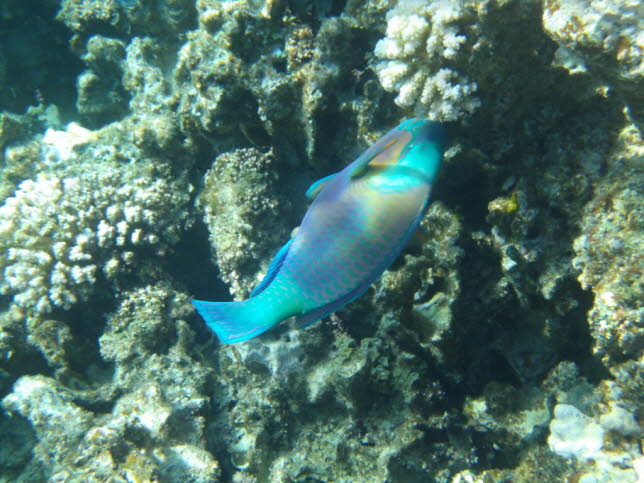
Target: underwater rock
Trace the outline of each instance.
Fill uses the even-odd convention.
[[[237,347],[234,352],[236,357],[246,366],[250,368],[255,368],[261,371],[269,371],[275,378],[286,379],[295,371],[300,370],[300,363],[305,357],[307,348],[300,339],[302,336],[295,331],[290,331],[287,337],[280,338],[276,340],[260,341],[253,343],[244,344]]]
[[[318,169],[338,168],[337,153],[342,151],[355,127],[353,121],[357,117],[363,136],[370,134],[365,144],[375,141],[376,135],[367,132],[374,123],[373,113],[387,108],[377,103],[383,92],[366,69],[365,59],[354,55],[356,44],[367,48],[369,44],[362,25],[349,15],[321,18],[318,25],[310,19],[266,16],[262,7],[246,1],[227,2],[205,1],[198,2],[199,28],[192,32],[182,47],[174,73],[179,103],[178,113],[183,132],[189,137],[206,135],[216,145],[235,138],[256,146],[272,145],[276,155],[285,157],[292,165],[303,160]],[[380,123],[382,132],[391,126]],[[399,120],[389,113],[392,124]],[[326,129],[326,124],[337,126],[332,130]],[[373,9],[370,4],[363,7],[368,10]]]
[[[182,134],[182,122],[173,111],[174,98],[169,77],[160,63],[165,55],[164,46],[150,37],[136,37],[126,47],[126,57],[122,64],[123,74],[123,86],[130,96],[129,106],[132,116],[125,121],[133,138],[126,141],[133,143],[139,151],[160,157],[188,169],[195,161],[195,136],[199,135],[192,129],[184,133],[190,136],[187,140]],[[125,130],[118,127],[118,131]]]
[[[199,198],[199,204],[205,213],[205,221],[210,233],[210,240],[214,256],[224,281],[229,284],[231,293],[237,298],[244,298],[261,279],[261,271],[266,269],[269,259],[288,236],[291,227],[284,221],[289,219],[290,203],[282,193],[278,171],[278,163],[272,152],[263,153],[251,148],[222,154],[215,159],[211,169],[205,176],[204,189]]]
[[[581,477],[585,475],[590,479],[594,478],[598,481],[639,481],[637,461],[642,456],[632,435],[641,434],[641,429],[634,416],[641,410],[641,401],[630,396],[628,391],[623,391],[618,381],[605,380],[595,386],[576,374],[576,368],[569,363],[562,363],[552,371],[543,385],[545,391],[554,392],[556,404],[553,409],[553,416],[550,422],[550,434],[547,441],[552,451],[565,458],[571,470]]]
[[[189,127],[193,124],[206,134],[224,134],[236,127],[230,123],[234,120],[228,116],[234,112],[236,118],[244,122],[244,117],[253,115],[253,103],[245,86],[243,66],[240,59],[222,45],[221,38],[225,32],[220,32],[213,36],[198,29],[182,47],[178,54],[178,60],[174,73],[175,82],[182,87],[179,91],[181,97],[179,109],[182,125]]]
[[[604,432],[601,427],[574,407],[575,406],[564,404],[558,404],[554,409],[554,418],[550,426],[550,435],[548,442],[551,449],[555,452],[565,457],[576,457],[584,459],[595,459],[597,453],[601,448],[603,444]]]
[[[164,464],[164,469],[161,474],[170,481],[191,481],[197,483],[206,483],[214,481],[221,481],[221,471],[218,463],[209,452],[194,446],[180,444],[169,448]]]
[[[358,347],[347,335],[340,333],[330,339],[328,335],[314,334],[300,371],[305,374],[308,391],[299,391],[303,381],[297,372],[281,377],[267,379],[262,374],[242,365],[231,355],[222,360],[225,375],[232,371],[244,383],[226,389],[232,399],[223,428],[218,423],[217,428],[225,435],[227,448],[231,451],[231,462],[237,468],[251,474],[266,474],[269,480],[286,481],[308,477],[340,479],[349,478],[359,473],[371,481],[400,478],[407,473],[397,463],[419,446],[423,447],[424,425],[441,424],[418,413],[416,406],[424,397],[430,398],[441,390],[425,386],[421,373],[427,369],[419,358],[407,352],[397,354],[392,351],[393,345],[381,337],[364,339]],[[412,464],[418,462],[420,472],[426,474],[430,471],[430,464],[421,465],[414,455]],[[331,353],[310,352],[321,343],[331,349]],[[444,461],[445,456],[438,442],[434,459]],[[460,452],[451,455],[454,466],[462,463]],[[398,407],[395,416],[381,405],[386,399],[389,407]],[[288,454],[280,454],[279,447],[290,447]],[[262,473],[261,466],[270,463],[268,473]],[[238,346],[229,346],[225,352],[236,352]]]
[[[82,52],[84,48],[83,44],[87,38],[96,32],[115,37],[154,36],[161,36],[172,43],[180,33],[193,27],[196,20],[195,2],[190,0],[163,0],[156,2],[141,2],[137,0],[86,0],[81,2],[74,0],[63,0],[56,16],[57,20],[63,23],[73,34],[70,44],[72,48],[78,52]]]
[[[187,417],[208,404],[204,392],[211,370],[191,359],[195,335],[184,320],[193,314],[187,295],[179,291],[168,282],[160,282],[155,284],[138,287],[123,293],[118,308],[107,316],[107,325],[103,334],[99,339],[101,358],[115,364],[112,383],[118,387],[132,391],[143,385],[155,383],[162,390],[164,399],[172,410]],[[191,424],[199,427],[201,418],[194,418]],[[184,383],[177,385],[171,382],[180,378]],[[189,441],[193,436],[185,433],[184,440]]]
[[[24,376],[16,382],[11,393],[2,400],[2,405],[4,409],[20,415],[29,421],[37,434],[38,443],[34,449],[34,456],[54,471],[60,470],[64,465],[63,457],[65,453],[60,451],[60,448],[73,448],[81,441],[84,434],[91,424],[93,419],[93,415],[75,404],[72,399],[55,380],[42,376]]]
[[[121,63],[125,56],[125,46],[121,41],[104,37],[96,34],[87,41],[87,53],[81,58],[89,68],[78,77],[77,87],[78,91],[77,100],[77,110],[86,124],[91,127],[98,127],[112,121],[116,120],[127,112],[127,97],[121,83],[122,72]]]
[[[543,19],[544,29],[559,46],[554,60],[572,74],[585,73],[598,78],[601,83],[606,83],[608,89],[614,88],[618,94],[623,97],[635,119],[641,123],[644,119],[644,98],[641,87],[644,76],[644,19],[639,2],[635,0],[592,1],[588,2],[575,0],[563,2],[556,0],[544,0]]]
[[[194,334],[183,320],[192,313],[186,294],[179,293],[167,282],[135,289],[124,294],[120,306],[108,318],[108,325],[100,341],[102,358],[115,363],[112,382],[124,395],[117,400],[109,417],[103,420],[103,425],[92,428],[86,435],[83,448],[84,456],[77,469],[82,474],[109,475],[118,470],[140,478],[144,475],[191,481],[214,481],[220,477],[219,463],[204,447],[204,416],[208,407],[208,385],[212,384],[211,371],[193,358]],[[109,448],[105,469],[96,464],[97,455],[103,452]]]
[[[550,424],[550,435],[548,439],[548,443],[552,451],[568,459],[575,459],[580,462],[581,468],[579,472],[582,481],[614,481],[635,482],[639,481],[638,471],[632,467],[634,461],[639,457],[639,451],[626,441],[622,439],[623,446],[616,444],[615,435],[621,433],[621,438],[640,433],[640,429],[631,414],[618,407],[613,407],[610,413],[601,416],[599,424],[589,417],[581,412],[574,406],[566,404],[557,404],[554,409],[554,417]],[[613,437],[607,438],[607,431],[611,431]]]
[[[419,240],[412,240],[412,246],[401,255],[402,259],[387,271],[383,275],[374,285],[372,300],[365,301],[365,305],[371,305],[379,316],[394,312],[400,319],[405,321],[404,326],[423,348],[431,350],[435,356],[440,357],[442,338],[449,329],[453,319],[452,305],[460,294],[460,282],[457,268],[462,256],[462,251],[458,245],[462,227],[454,213],[439,202],[434,202],[429,207],[426,214],[420,224]],[[420,243],[420,247],[412,247]]]
[[[551,418],[545,393],[536,387],[526,388],[516,392],[513,388],[492,383],[486,387],[484,395],[478,399],[467,399],[464,406],[464,412],[473,426],[480,430],[496,432],[499,438],[503,438],[503,447],[507,452],[510,446],[517,446],[541,438]]]
[[[579,271],[579,281],[585,289],[591,288],[595,296],[593,306],[588,315],[592,335],[595,342],[593,350],[611,370],[624,359],[640,360],[644,354],[644,326],[641,299],[644,288],[641,275],[644,271],[644,241],[644,218],[641,211],[644,147],[640,132],[631,124],[621,131],[614,149],[606,160],[606,174],[596,186],[593,198],[584,209],[580,236],[573,241],[576,255],[572,263]]]
[[[60,477],[64,475],[68,478],[89,481],[108,479],[110,475],[119,474],[133,480],[169,479],[176,478],[182,481],[197,481],[201,482],[218,481],[220,474],[218,462],[210,453],[196,445],[179,442],[182,438],[180,432],[173,433],[172,425],[177,423],[176,412],[168,402],[160,388],[153,383],[141,387],[118,401],[107,423],[89,428],[75,452],[69,455],[71,459],[69,466],[59,472]],[[175,440],[166,444],[166,438]]]

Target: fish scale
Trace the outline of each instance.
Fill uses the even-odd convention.
[[[306,193],[313,200],[295,236],[280,250],[271,264],[265,278],[253,291],[249,299],[239,302],[212,302],[193,300],[193,304],[209,326],[224,343],[236,343],[255,337],[289,317],[295,317],[301,325],[306,326],[347,304],[362,294],[396,258],[416,229],[427,206],[432,184],[440,167],[445,141],[444,129],[440,124],[425,120],[410,119],[390,131],[340,172],[314,183]]]

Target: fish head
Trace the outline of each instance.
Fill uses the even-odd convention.
[[[443,124],[433,121],[418,119],[409,119],[398,126],[397,130],[407,134],[408,141],[398,156],[397,165],[406,167],[415,171],[424,177],[431,183],[435,180],[440,167],[447,140],[446,130]]]
[[[365,180],[367,186],[381,192],[404,192],[413,187],[432,185],[439,170],[446,141],[445,127],[440,123],[419,119],[409,119],[390,131],[364,153],[354,164],[351,177],[355,180],[361,178]]]
[[[409,174],[413,173],[431,184],[434,180],[439,170],[446,142],[446,135],[444,126],[440,123],[421,119],[409,119],[390,131],[366,151],[349,167],[352,179],[367,175],[397,176],[404,172]]]

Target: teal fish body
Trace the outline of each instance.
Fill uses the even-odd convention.
[[[193,304],[209,326],[224,343],[240,342],[256,336],[293,315],[302,326],[306,326],[335,311],[361,295],[393,262],[415,231],[427,207],[431,188],[440,167],[445,141],[444,126],[431,121],[410,119],[390,131],[343,170],[313,184],[306,194],[313,200],[296,234],[275,256],[264,279],[252,292],[248,300],[237,302],[209,302],[194,300]]]

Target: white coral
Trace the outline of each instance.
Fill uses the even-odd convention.
[[[44,463],[50,464],[59,463],[62,458],[61,447],[71,447],[79,443],[83,435],[91,424],[92,414],[76,405],[66,391],[52,378],[38,375],[34,376],[24,376],[17,380],[11,393],[0,401],[2,408],[11,413],[15,413],[29,420],[37,436],[37,443],[33,453]]]
[[[587,73],[602,85],[605,92],[615,91],[625,102],[634,118],[641,122],[644,117],[642,81],[644,81],[644,11],[641,0],[552,0],[544,1],[543,18],[544,31],[559,45],[553,64],[564,68],[572,74]]]
[[[467,1],[443,1],[400,0],[394,9],[388,12],[386,37],[377,43],[374,53],[382,61],[376,62],[375,69],[385,90],[398,93],[395,102],[402,108],[414,108],[416,115],[444,121],[455,120],[473,112],[481,103],[475,96],[477,86],[452,66],[460,61],[467,62],[466,57],[473,48],[475,38],[468,39],[466,28],[474,14]]]
[[[46,152],[47,161],[52,162],[69,161],[75,157],[74,150],[75,147],[90,142],[94,136],[93,132],[77,124],[72,122],[67,127],[65,131],[59,131],[48,128],[41,142],[47,147]]]
[[[161,256],[169,244],[177,241],[185,211],[178,208],[187,202],[189,194],[163,179],[154,179],[146,174],[133,175],[125,168],[101,166],[98,170],[64,178],[41,174],[34,180],[24,181],[14,195],[6,200],[0,209],[0,291],[11,294],[16,305],[44,314],[56,307],[67,309],[77,302],[88,298],[92,294],[98,271],[102,269],[108,278],[118,274],[119,260],[131,265],[133,247],[149,247]]]
[[[614,76],[624,81],[636,83],[641,82],[644,75],[644,20],[642,4],[639,0],[569,0],[549,2],[545,6],[543,16],[544,30],[560,45],[560,56],[574,55],[596,68],[605,71],[612,67]]]
[[[550,424],[550,435],[548,439],[548,443],[553,452],[565,457],[576,457],[582,459],[587,459],[595,457],[603,445],[604,430],[590,418],[582,413],[574,406],[567,404],[557,404],[554,409],[554,417]]]
[[[550,423],[550,435],[547,442],[552,451],[565,458],[574,458],[585,463],[581,481],[619,481],[625,483],[640,481],[636,470],[629,467],[636,467],[637,461],[642,456],[639,447],[623,437],[639,434],[641,430],[636,420],[630,412],[612,403],[606,408],[608,412],[599,417],[599,421],[582,413],[574,405],[559,403],[554,408],[554,417]],[[612,448],[608,451],[605,442],[613,439]],[[614,444],[618,437],[621,444]]]

